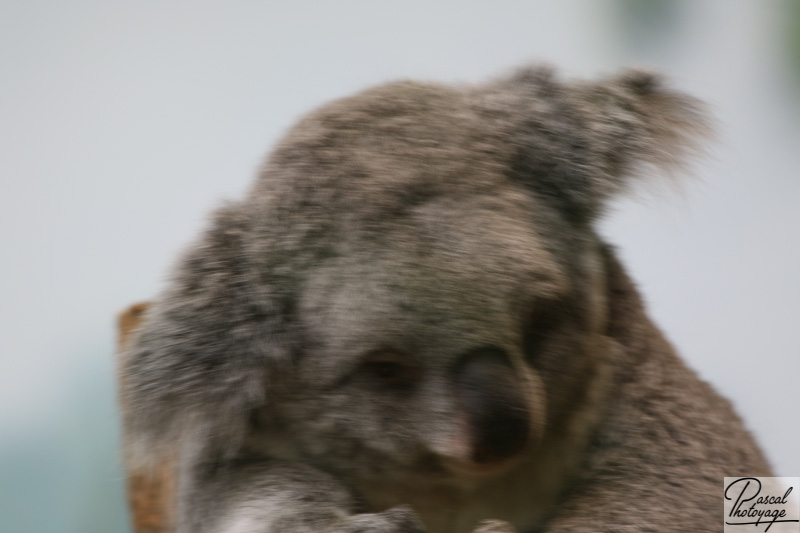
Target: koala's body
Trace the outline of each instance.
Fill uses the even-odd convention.
[[[719,531],[723,475],[769,475],[769,467],[728,403],[686,368],[646,315],[635,288],[592,226],[606,203],[644,163],[665,166],[680,162],[706,127],[695,100],[666,89],[651,75],[633,71],[600,82],[560,82],[544,69],[528,69],[483,85],[460,87],[404,82],[385,85],[328,105],[304,118],[274,150],[247,198],[222,208],[198,243],[182,258],[169,288],[155,301],[122,357],[122,381],[128,458],[137,465],[178,456],[177,532],[294,533],[676,531]]]

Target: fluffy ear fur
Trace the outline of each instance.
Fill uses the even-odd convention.
[[[253,290],[252,264],[245,243],[250,219],[246,205],[233,205],[218,212],[212,222],[212,226],[182,260],[169,288],[144,314],[142,325],[134,334],[127,348],[121,355],[121,400],[126,407],[125,420],[128,459],[131,465],[151,465],[187,436],[193,442],[204,442],[223,451],[236,449],[243,435],[249,407],[264,402],[269,370],[282,353],[278,343],[280,314],[270,308],[261,291]]]
[[[485,108],[489,117],[511,116],[494,123],[515,147],[514,176],[524,181],[538,193],[556,204],[562,211],[578,221],[590,221],[598,216],[609,198],[624,189],[629,177],[643,166],[651,165],[667,171],[682,166],[697,148],[697,141],[711,132],[708,119],[699,101],[685,94],[668,89],[657,75],[638,70],[629,70],[615,77],[598,82],[561,83],[548,68],[529,68],[485,87]]]

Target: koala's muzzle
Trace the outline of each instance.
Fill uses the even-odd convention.
[[[531,427],[530,414],[520,380],[516,375],[506,352],[494,346],[488,346],[470,352],[463,357],[456,369],[456,383],[458,399],[467,421],[471,450],[470,459],[476,467],[491,467],[517,455],[528,443]]]

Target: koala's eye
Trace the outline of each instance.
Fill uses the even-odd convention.
[[[399,354],[381,352],[369,355],[361,366],[361,371],[369,377],[372,381],[384,384],[402,386],[409,385],[416,381],[420,374],[420,370],[418,366],[409,361],[405,360]]]
[[[564,314],[563,309],[558,305],[539,305],[528,317],[524,326],[523,345],[525,356],[529,362],[535,362],[539,354],[547,343],[555,334],[563,320]]]

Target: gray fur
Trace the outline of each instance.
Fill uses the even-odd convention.
[[[634,287],[592,225],[607,204],[645,164],[670,169],[684,162],[708,128],[696,100],[666,88],[656,76],[634,70],[599,82],[562,82],[546,69],[534,68],[481,85],[457,87],[409,82],[391,83],[333,103],[305,117],[274,150],[247,197],[218,211],[207,231],[179,262],[169,289],[157,299],[124,356],[123,376],[128,456],[143,465],[177,450],[181,458],[178,532],[403,532],[456,533],[503,531],[705,531],[718,530],[722,476],[768,474],[768,465],[728,404],[684,366],[646,316]]]

